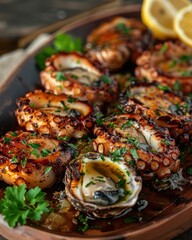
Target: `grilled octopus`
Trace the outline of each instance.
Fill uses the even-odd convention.
[[[104,122],[99,126],[95,126],[94,133],[97,137],[94,139],[93,144],[94,150],[104,154],[111,154],[114,158],[114,160],[122,160],[124,159],[130,163],[134,161],[137,171],[142,175],[145,180],[150,179],[156,177],[161,178],[165,178],[170,177],[172,173],[176,173],[180,167],[179,154],[179,150],[175,144],[175,140],[171,138],[167,129],[158,127],[152,120],[148,119],[141,115],[135,114],[126,114],[122,115],[113,116]]]
[[[13,185],[17,185],[26,184],[27,188],[32,188],[38,186],[42,188],[48,188],[52,186],[55,182],[61,180],[63,176],[66,166],[73,157],[75,153],[73,149],[68,146],[66,142],[57,140],[50,137],[28,132],[24,132],[20,130],[20,131],[11,132],[6,133],[0,140],[0,177],[8,184]]]
[[[128,59],[134,60],[141,54],[143,50],[148,48],[151,39],[151,35],[145,26],[139,21],[135,19],[128,19],[121,17],[116,17],[110,21],[102,24],[97,28],[91,32],[87,38],[87,42],[86,47],[88,54],[91,58],[100,62],[104,66],[108,68],[113,71],[119,69],[126,63]]]
[[[42,92],[41,90],[37,90],[33,93],[31,92],[25,95],[27,96],[21,98],[17,100],[18,109],[16,110],[16,114],[19,125],[26,128],[29,131],[35,131],[44,134],[48,134],[54,137],[65,136],[71,137],[80,138],[88,133],[91,128],[93,128],[94,120],[94,110],[92,106],[85,102],[80,101],[66,95],[55,95],[48,93]]]
[[[69,95],[84,101],[88,101],[100,105],[106,102],[110,102],[117,97],[118,90],[116,81],[112,78],[106,75],[95,65],[87,58],[77,53],[65,53],[63,52],[52,56],[46,60],[46,66],[45,70],[40,73],[41,81],[46,90],[50,90],[57,94],[63,94]]]
[[[128,113],[143,114],[149,119],[153,120],[161,127],[167,127],[171,135],[178,143],[183,145],[189,143],[191,139],[192,133],[192,107],[190,99],[174,92],[170,89],[157,83],[137,82],[131,86],[129,90],[128,97],[121,97],[121,105],[124,111]]]
[[[179,86],[184,93],[187,94],[192,92],[192,48],[191,48],[180,42],[172,42],[167,42],[155,45],[153,49],[145,51],[137,60],[136,62],[138,66],[135,71],[136,76],[140,79],[144,77],[148,79],[148,80],[152,82],[157,80],[160,84],[172,87]]]

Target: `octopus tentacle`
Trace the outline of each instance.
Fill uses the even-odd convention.
[[[145,115],[149,119],[154,120],[160,127],[164,127],[168,128],[171,135],[177,142],[181,144],[185,144],[189,142],[192,135],[192,114],[191,116],[192,107],[191,103],[188,99],[169,90],[162,90],[161,87],[163,86],[153,83],[144,83],[140,82],[142,83],[137,83],[130,87],[129,92],[130,97],[126,97],[122,96],[120,101],[121,105],[125,112],[130,113],[141,114]]]
[[[5,133],[5,136],[0,139],[0,177],[7,183],[11,185],[15,185],[26,184],[27,188],[32,188],[38,186],[42,188],[47,188],[51,187],[54,183],[60,180],[63,176],[65,169],[65,167],[74,156],[74,149],[70,148],[64,141],[61,141],[34,133],[19,131]]]
[[[87,103],[69,97],[65,95],[56,95],[45,93],[40,90],[36,90],[34,93],[30,92],[24,97],[19,99],[17,102],[18,109],[16,110],[16,114],[19,125],[26,128],[29,131],[36,131],[43,134],[49,134],[54,137],[63,136],[67,136],[71,137],[80,138],[88,133],[91,128],[93,128],[94,122],[94,110],[92,106]]]
[[[125,62],[129,59],[134,60],[139,56],[143,50],[147,48],[151,39],[151,35],[145,26],[139,21],[135,19],[128,19],[121,17],[116,17],[110,21],[102,24],[97,28],[91,32],[87,39],[87,43],[86,47],[89,55],[92,59],[99,61],[103,66],[107,67],[111,70],[117,70],[121,68]]]
[[[175,144],[175,141],[171,138],[167,129],[165,128],[160,128],[152,121],[147,119],[141,115],[131,114],[123,114],[125,115],[114,116],[109,120],[105,121],[101,126],[95,126],[94,130],[94,134],[97,136],[93,143],[94,150],[106,154],[113,153],[117,151],[117,149],[126,149],[126,152],[124,158],[128,161],[134,160],[138,171],[147,178],[157,176],[160,178],[164,178],[168,177],[173,173],[178,171],[180,166],[179,155],[179,151]]]
[[[135,71],[136,76],[140,79],[145,77],[151,82],[156,81],[161,84],[173,87],[177,84],[179,84],[182,90],[186,94],[192,92],[192,80],[191,82],[192,74],[192,64],[191,66],[192,58],[192,49],[180,42],[175,43],[171,41],[155,45],[153,49],[145,51],[137,60],[136,62],[138,66]]]
[[[41,80],[42,84],[46,89],[52,91],[56,94],[64,94],[72,96],[84,101],[88,101],[100,105],[104,102],[109,102],[117,96],[118,89],[116,81],[112,78],[108,76],[108,74],[103,71],[99,69],[98,64],[91,62],[88,58],[77,53],[66,53],[62,52],[52,56],[46,60],[46,66],[45,70],[40,73]]]

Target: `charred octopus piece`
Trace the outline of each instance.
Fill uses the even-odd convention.
[[[191,48],[180,42],[175,43],[170,41],[164,43],[158,44],[151,50],[146,51],[138,58],[136,62],[138,66],[135,71],[137,77],[141,79],[144,77],[151,81],[151,82],[156,81],[163,85],[168,85],[166,86],[174,87],[178,85],[185,94],[192,92],[192,48]]]
[[[101,71],[87,58],[79,54],[75,53],[59,53],[47,59],[46,63],[46,67],[44,71],[42,71],[40,75],[43,86],[48,90],[52,90],[55,94],[59,94],[63,93],[82,100],[88,101],[100,105],[106,102],[109,102],[116,98],[117,94],[117,84],[114,79],[106,75]]]
[[[93,126],[94,122],[93,111],[94,113],[93,107],[87,103],[78,100],[64,95],[56,95],[45,93],[40,90],[36,90],[34,93],[30,92],[24,97],[19,99],[17,102],[18,109],[16,110],[16,114],[19,125],[26,128],[29,131],[35,131],[44,134],[48,134],[54,137],[63,136],[67,136],[71,137],[80,138],[84,135],[86,135]]]
[[[0,139],[0,177],[8,184],[13,185],[17,185],[26,184],[27,188],[33,188],[37,186],[41,188],[49,188],[56,182],[60,180],[63,176],[66,166],[73,157],[74,155],[74,149],[70,148],[64,141],[61,141],[34,133],[19,131],[5,133],[5,136]]]
[[[148,83],[140,82],[132,85],[129,90],[129,97],[121,97],[121,105],[125,112],[130,113],[141,114],[145,115],[148,119],[152,119],[161,127],[167,127],[172,137],[180,144],[188,144],[192,135],[192,107],[190,99],[181,95],[175,93],[168,88],[157,83]]]
[[[77,209],[84,212],[91,217],[100,218],[116,217],[121,214],[126,213],[131,207],[135,205],[142,187],[141,178],[137,176],[134,170],[124,161],[115,162],[109,157],[93,152],[88,152],[80,155],[72,161],[71,161],[66,170],[65,179],[65,189],[68,199],[74,206]]]
[[[117,70],[121,68],[128,59],[132,59],[134,61],[142,52],[144,50],[148,47],[151,39],[151,35],[148,31],[146,27],[139,21],[135,19],[128,19],[121,17],[116,17],[110,21],[102,24],[94,30],[90,34],[87,39],[87,43],[86,47],[89,55],[93,59],[99,61],[103,66],[107,67],[111,70]]]
[[[125,114],[123,115],[114,116],[108,119],[100,126],[96,126],[94,129],[94,134],[97,136],[93,143],[94,150],[104,154],[110,153],[116,159],[124,159],[130,163],[134,161],[137,170],[145,179],[150,178],[150,179],[156,176],[159,178],[167,178],[173,173],[177,172],[180,166],[179,155],[179,151],[175,144],[175,141],[171,138],[167,129],[158,127],[153,121],[147,119],[141,115],[131,114]]]

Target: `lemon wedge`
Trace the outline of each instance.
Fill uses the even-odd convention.
[[[174,29],[178,36],[183,42],[192,47],[192,4],[188,6],[179,11],[176,16],[174,22]]]
[[[183,8],[190,5],[190,1],[186,0],[144,0],[142,5],[141,12],[141,17],[144,24],[153,32],[154,36],[160,39],[173,38],[177,37],[177,35],[173,27],[174,19],[178,11]]]

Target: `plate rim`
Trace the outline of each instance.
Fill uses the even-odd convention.
[[[0,214],[0,233],[4,236],[9,239],[14,239],[10,236],[18,236],[20,240],[26,240],[24,239],[33,240],[40,240],[44,234],[47,240],[72,240],[85,239],[98,240],[127,239],[131,240],[132,239],[136,240],[145,239],[146,236],[148,240],[153,240],[154,238],[157,240],[169,239],[174,237],[188,229],[192,226],[192,221],[190,221],[192,214],[192,202],[188,202],[182,209],[182,205],[174,207],[174,214],[170,211],[164,216],[158,216],[155,220],[144,223],[142,223],[142,228],[137,226],[136,230],[131,231],[122,228],[122,233],[115,236],[114,235],[118,230],[106,233],[105,232],[105,236],[92,237],[88,235],[77,236],[72,236],[62,235],[67,233],[60,234],[46,230],[48,229],[43,230],[35,226],[33,227],[28,225],[20,226],[14,228],[10,228],[7,223],[3,220],[3,216]],[[37,52],[44,47],[52,42],[56,35],[60,32],[66,32],[87,23],[87,16],[83,16],[83,17],[70,23],[63,27],[53,34],[42,45],[37,48],[31,53],[26,53],[26,57],[10,72],[0,89],[6,88],[5,84],[9,83],[23,67],[26,61],[34,57]],[[120,6],[116,6],[112,8],[99,12],[91,13],[92,15],[90,17],[89,22],[93,22],[102,18],[103,17],[111,17],[115,15],[124,14],[135,11],[136,12],[140,11],[141,7],[141,4],[129,4],[131,5]],[[162,236],[160,232],[158,231],[159,227],[166,227],[167,229],[166,233]],[[33,235],[28,234],[30,230],[38,234],[41,238],[33,238]],[[149,232],[155,235],[149,236]],[[157,226],[154,228],[154,224]]]

